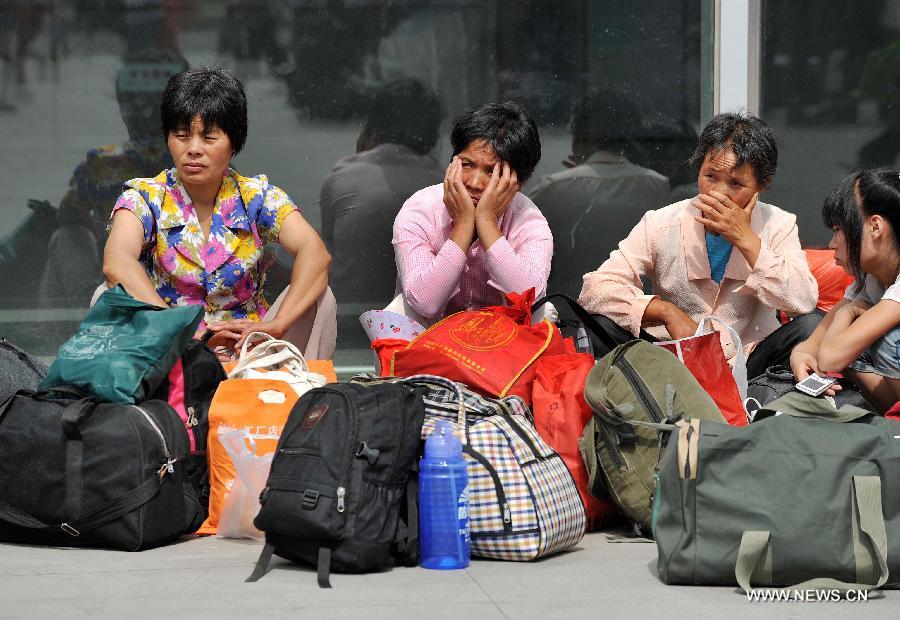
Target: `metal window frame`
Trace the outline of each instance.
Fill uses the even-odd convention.
[[[715,0],[714,87],[713,105],[714,113],[737,111],[745,111],[755,115],[759,113],[760,103],[760,62],[761,0]]]

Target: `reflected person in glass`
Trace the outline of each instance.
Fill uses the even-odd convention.
[[[714,116],[703,131],[691,160],[698,170],[699,195],[647,213],[598,270],[585,275],[579,302],[601,322],[616,343],[639,337],[649,340],[685,338],[694,334],[701,319],[710,314],[730,325],[739,334],[747,360],[748,377],[759,376],[771,365],[787,362],[792,347],[809,336],[822,317],[812,313],[817,301],[817,286],[800,245],[795,215],[758,200],[759,194],[770,186],[777,167],[776,133],[760,119],[748,115],[727,113]],[[723,330],[721,337],[726,357],[733,359],[737,346]],[[776,309],[797,318],[782,327],[776,317]],[[645,294],[640,280],[645,275],[652,282],[652,294]]]
[[[49,242],[47,264],[39,285],[39,297],[42,306],[85,306],[100,276],[102,264],[101,258],[106,239],[106,227],[112,206],[121,192],[123,182],[133,178],[150,176],[172,165],[172,159],[159,128],[159,108],[168,78],[189,68],[187,61],[177,53],[166,49],[148,48],[127,56],[116,77],[116,96],[122,120],[128,132],[128,140],[121,144],[104,146],[90,150],[73,172],[68,188],[59,205],[59,227]]]
[[[554,293],[564,293],[574,297],[580,292],[584,273],[596,267],[596,256],[611,252],[646,211],[664,206],[668,202],[669,182],[662,174],[632,163],[626,156],[641,128],[641,116],[636,104],[620,92],[610,89],[593,89],[580,98],[573,107],[571,119],[572,139],[572,156],[563,165],[573,165],[568,169],[542,178],[530,196],[547,219],[555,238],[553,262],[549,280],[549,290]]]
[[[320,196],[323,238],[334,260],[331,267],[331,286],[339,303],[354,302],[369,304],[368,308],[381,307],[393,297],[396,283],[396,267],[391,246],[392,225],[404,202],[418,190],[441,182],[443,176],[440,164],[429,154],[437,142],[441,115],[440,98],[416,80],[404,79],[385,84],[374,91],[367,111],[365,123],[357,141],[356,153],[338,161],[324,181]]]
[[[105,248],[103,269],[107,285],[122,284],[135,298],[160,307],[201,304],[206,310],[198,334],[208,328],[214,332],[209,346],[232,350],[240,346],[251,331],[259,331],[292,341],[311,357],[332,357],[335,337],[335,304],[326,283],[330,257],[322,241],[284,191],[269,182],[265,175],[243,176],[232,167],[232,158],[242,149],[247,135],[247,102],[242,83],[221,68],[198,67],[169,78],[161,108],[162,130],[176,166],[152,178],[131,179],[112,210],[109,238]],[[261,259],[267,242],[278,242],[296,257],[290,284],[271,308],[262,294],[265,274]]]
[[[537,297],[544,296],[553,250],[553,238],[546,220],[534,203],[518,191],[532,174],[540,158],[541,148],[536,124],[521,105],[508,101],[472,108],[455,120],[451,134],[452,160],[446,170],[444,182],[419,191],[406,201],[394,223],[393,242],[398,274],[397,297],[388,309],[401,311],[427,326],[456,311],[506,304],[505,294],[534,288]]]

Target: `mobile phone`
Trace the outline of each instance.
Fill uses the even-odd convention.
[[[795,385],[796,389],[812,396],[819,396],[834,383],[835,383],[836,379],[831,377],[823,377],[814,373]]]

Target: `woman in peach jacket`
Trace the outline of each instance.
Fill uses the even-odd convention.
[[[822,317],[812,313],[819,293],[799,242],[796,216],[758,200],[759,193],[769,187],[777,165],[777,146],[774,131],[757,117],[730,113],[715,116],[704,129],[691,161],[698,167],[698,196],[647,213],[598,270],[585,275],[579,302],[591,313],[599,315],[600,322],[616,343],[639,337],[650,340],[683,338],[694,334],[699,320],[708,315],[716,316],[737,330],[746,353],[749,378],[763,373],[768,366],[787,362],[793,346],[807,337]],[[726,357],[733,358],[736,346],[724,331],[720,334]],[[796,319],[781,327],[775,313],[780,309]],[[652,295],[643,292],[642,276],[652,283]]]

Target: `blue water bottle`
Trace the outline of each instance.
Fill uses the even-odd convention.
[[[419,476],[420,558],[422,567],[434,569],[456,569],[468,567],[470,557],[470,544],[467,485],[467,465],[462,453],[462,445],[447,421],[439,420],[425,444],[425,457],[420,461]]]

